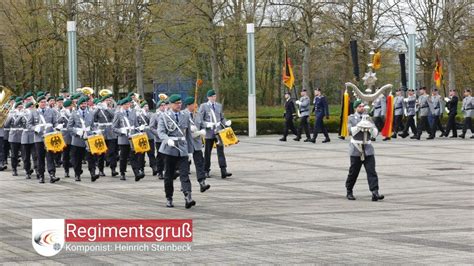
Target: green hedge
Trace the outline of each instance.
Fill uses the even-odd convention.
[[[283,134],[285,121],[284,118],[257,118],[257,134],[260,135],[279,134]],[[232,120],[232,128],[237,135],[248,135],[248,118],[236,118]],[[339,125],[340,117],[331,116],[330,119],[324,119],[324,122],[329,132],[334,133],[339,133]],[[314,116],[311,116],[310,121],[310,128],[312,132],[314,125]],[[443,116],[441,120],[443,125],[445,126],[447,122],[447,116]],[[462,117],[458,116],[456,120],[460,124],[462,121]],[[300,120],[299,118],[295,123],[295,126],[298,127]]]

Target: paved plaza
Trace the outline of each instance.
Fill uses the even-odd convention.
[[[11,177],[10,169],[0,174],[0,264],[15,264],[37,263],[52,264],[71,264],[138,263],[142,264],[183,263],[235,264],[240,263],[336,263],[347,264],[386,263],[395,264],[406,263],[469,264],[474,261],[473,207],[474,139],[441,139],[416,141],[407,139],[398,139],[388,142],[377,141],[374,145],[381,193],[387,197],[384,201],[372,202],[368,188],[366,175],[363,169],[355,188],[356,201],[346,201],[344,185],[349,165],[348,141],[338,140],[336,135],[331,135],[332,141],[323,145],[320,138],[316,144],[291,141],[284,143],[278,141],[279,136],[264,136],[251,139],[242,136],[240,144],[226,148],[227,161],[233,176],[225,181],[218,177],[217,156],[213,156],[213,178],[208,180],[212,187],[206,193],[200,193],[192,165],[193,196],[198,205],[186,211],[182,194],[175,191],[175,209],[166,209],[163,182],[152,176],[148,167],[146,178],[137,183],[133,180],[121,181],[117,178],[102,177],[93,184],[87,172],[81,182],[63,178],[56,184],[38,184],[37,179],[25,180],[21,169],[19,177]],[[193,219],[194,237],[192,252],[147,252],[77,253],[64,251],[51,258],[42,257],[35,252],[31,243],[31,218],[117,218],[140,219]],[[175,190],[179,190],[179,182],[175,180]],[[58,176],[63,177],[63,170],[58,170]]]

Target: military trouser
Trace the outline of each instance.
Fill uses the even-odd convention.
[[[0,137],[0,166],[2,166],[6,164],[4,156],[4,152],[3,148],[4,144],[4,140],[3,142],[4,137]]]
[[[129,144],[125,144],[127,145],[119,145],[120,153],[120,173],[123,174],[125,173],[127,168],[128,160],[130,157],[130,162],[132,169],[134,173],[140,169],[141,165],[139,164],[138,155],[133,151],[131,151],[131,148]]]
[[[155,142],[156,152],[156,158],[155,158],[157,170],[159,173],[163,173],[164,169],[164,161],[165,155],[159,152],[160,147],[162,142]]]
[[[84,156],[88,164],[88,168],[92,178],[93,175],[95,175],[96,165],[96,156],[87,151],[85,147],[80,147],[72,145],[71,148],[71,155],[75,176],[79,176],[80,177],[83,172],[82,169],[82,162],[84,158]]]
[[[176,171],[179,170],[181,186],[181,190],[185,195],[189,192],[191,192],[191,183],[189,179],[189,169],[188,156],[175,156],[165,155],[165,168],[166,168],[164,184],[166,198],[172,198],[174,191],[173,181],[173,177]]]
[[[285,124],[283,137],[286,139],[288,135],[288,131],[291,130],[292,133],[296,136],[298,136],[298,133],[294,125],[293,118],[293,116],[285,116]]]
[[[378,183],[378,177],[375,168],[375,158],[373,154],[369,156],[365,156],[365,160],[362,162],[360,156],[350,156],[350,164],[349,173],[346,182],[346,186],[347,192],[352,192],[354,186],[357,180],[362,165],[364,165],[367,175],[368,182],[370,191],[379,190]]]
[[[45,158],[48,172],[50,174],[55,174],[56,171],[54,159],[54,153],[46,151],[45,146],[43,142],[36,142],[35,145],[35,149],[37,153],[37,157],[38,167],[37,172],[39,176],[44,176],[45,170]]]
[[[400,125],[401,127],[402,121],[402,117],[404,116],[400,115],[395,115],[394,117],[392,130],[394,135],[396,136],[398,133]]]
[[[465,117],[463,122],[463,126],[462,133],[464,136],[469,128],[472,134],[473,133],[472,122],[472,118],[470,117]]]
[[[31,144],[22,144],[22,157],[24,169],[27,174],[31,173],[31,162],[33,153],[35,150],[35,146],[32,142]],[[36,157],[37,156],[33,157],[33,162],[36,169],[37,164]]]
[[[148,157],[149,161],[149,166],[153,169],[151,170],[156,171],[157,167],[156,165],[155,148],[155,144],[154,140],[151,140],[149,139],[150,150],[146,153]],[[145,158],[144,160],[145,154],[143,154],[142,165],[142,169],[144,169],[145,165]]]
[[[66,173],[69,173],[69,170],[72,165],[71,162],[71,144],[67,144],[66,148],[63,150],[62,155],[63,166]]]
[[[21,147],[21,143],[10,143],[12,152],[11,163],[12,165],[12,169],[16,170],[18,165],[20,152]]]
[[[418,138],[422,135],[423,131],[426,131],[431,137],[432,135],[431,129],[429,125],[428,116],[420,116],[419,119],[417,135]]]
[[[3,162],[6,164],[8,164],[8,159],[10,151],[10,144],[8,140],[8,137],[7,137],[3,139]],[[5,133],[6,137],[8,133],[7,132],[9,131],[5,131]]]
[[[204,164],[204,159],[203,154],[201,150],[197,151],[194,151],[193,154],[193,159],[195,167],[197,179],[198,182],[204,181],[206,179],[205,175]]]
[[[383,117],[379,116],[377,117],[373,117],[373,121],[378,131],[381,132],[383,128],[384,124],[384,120]]]
[[[315,122],[313,136],[313,140],[316,140],[317,137],[319,132],[322,132],[327,140],[328,139],[329,139],[328,131],[325,125],[324,124],[324,115],[320,114],[317,114],[315,118]]]
[[[440,116],[433,116],[433,123],[431,129],[431,136],[435,137],[436,131],[439,129],[442,133],[444,136],[445,132],[445,131],[442,125],[441,126]]]
[[[301,119],[298,130],[298,133],[297,138],[301,138],[301,136],[304,129],[306,137],[308,139],[312,138],[311,137],[310,135],[309,124],[309,116],[302,116]]]
[[[99,157],[99,169],[103,170],[104,168],[104,158],[109,164],[110,168],[115,170],[117,166],[118,156],[118,144],[117,139],[108,139],[107,141],[106,139],[107,150],[108,148],[106,155],[102,156]]]
[[[408,115],[407,119],[403,132],[404,135],[408,135],[408,130],[411,129],[412,134],[416,135],[417,134],[417,130],[414,119],[414,115]]]
[[[214,143],[217,142],[217,138],[209,139],[205,138],[205,161],[204,168],[206,172],[210,172],[211,162],[211,156]],[[226,160],[224,152],[224,146],[222,145],[216,145],[217,147],[217,153],[219,166],[221,169],[227,167]]]

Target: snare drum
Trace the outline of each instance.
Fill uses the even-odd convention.
[[[86,142],[87,150],[93,155],[99,155],[104,154],[106,153],[108,149],[105,140],[104,136],[102,134],[98,134],[96,135],[92,135],[87,137]]]
[[[45,133],[44,136],[44,143],[47,151],[51,152],[56,153],[62,152],[65,149],[66,145],[62,133],[58,131],[59,132],[55,132]]]
[[[150,147],[148,137],[146,133],[139,133],[135,134],[130,137],[130,141],[131,149],[136,153],[145,153],[149,151],[150,149]]]
[[[227,128],[220,130],[218,134],[222,146],[223,144],[225,147],[233,145],[239,143],[239,141],[237,137],[231,127],[227,127]]]

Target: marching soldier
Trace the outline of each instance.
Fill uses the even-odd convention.
[[[191,134],[187,134],[188,151],[189,155],[193,154],[192,155],[195,167],[197,179],[200,186],[200,191],[204,192],[210,188],[210,184],[206,184],[206,179],[204,165],[204,159],[202,151],[202,138],[206,133],[205,128],[206,126],[199,112],[194,112],[196,107],[195,101],[195,97],[187,97],[184,102],[186,109],[182,113],[189,115],[190,119],[190,130]]]
[[[159,173],[156,165],[155,150],[155,145],[154,136],[151,130],[150,126],[151,118],[151,114],[149,111],[149,107],[146,101],[143,101],[140,105],[142,110],[137,111],[137,122],[139,126],[144,129],[142,131],[146,132],[149,141],[150,149],[147,154],[149,161],[149,165],[152,169],[153,176],[155,176]],[[141,158],[140,160],[142,165],[142,171],[144,171],[145,163],[145,154],[140,154]]]
[[[430,110],[434,119],[433,122],[431,130],[431,135],[427,138],[430,139],[434,139],[436,135],[436,130],[439,129],[442,133],[440,137],[444,136],[445,132],[443,127],[441,124],[440,118],[442,114],[441,97],[438,92],[438,89],[434,88],[432,92],[432,95],[430,100],[431,104],[430,106]]]
[[[206,178],[210,178],[211,155],[214,143],[217,143],[217,153],[219,166],[221,170],[221,178],[226,178],[232,176],[233,173],[227,172],[227,167],[223,144],[217,140],[217,136],[218,132],[226,126],[228,127],[231,125],[231,121],[225,119],[223,114],[222,105],[216,102],[217,97],[214,90],[210,90],[207,92],[208,102],[200,105],[199,111],[206,125],[205,148],[205,164]]]
[[[113,132],[112,125],[115,110],[110,108],[111,95],[103,97],[101,102],[97,104],[97,107],[93,113],[94,123],[97,127],[103,133],[106,143],[108,149],[106,154],[102,154],[98,156],[98,160],[99,176],[105,176],[104,170],[105,162],[107,159],[111,169],[111,173],[112,177],[118,176],[118,172],[116,172],[117,162],[117,135]]]
[[[402,138],[406,138],[409,134],[408,131],[410,128],[414,138],[416,138],[417,132],[417,130],[414,119],[416,114],[416,97],[414,93],[414,89],[410,88],[409,90],[408,88],[408,97],[403,100],[406,104],[406,112],[405,116],[407,116],[407,120],[405,124],[403,132],[401,135]]]
[[[91,134],[95,127],[93,119],[93,115],[87,108],[89,97],[83,96],[78,101],[78,109],[72,113],[67,125],[67,130],[72,133],[71,150],[70,149],[75,175],[75,181],[81,181],[82,167],[82,162],[85,156],[88,163],[88,167],[91,177],[91,181],[94,182],[100,177],[96,172],[96,157],[89,152],[86,151],[86,146],[85,139]]]
[[[298,141],[300,141],[303,129],[304,129],[306,136],[306,138],[304,142],[310,142],[311,140],[310,132],[309,127],[310,102],[310,98],[307,95],[307,91],[308,90],[304,89],[301,92],[301,97],[296,103],[299,109],[301,119],[300,124],[298,130],[298,134],[296,138],[293,140]]]
[[[160,100],[157,105],[158,107],[155,114],[152,117],[150,123],[150,127],[151,131],[154,135],[155,146],[157,151],[156,159],[156,163],[158,178],[160,179],[164,179],[163,170],[164,172],[164,154],[162,154],[159,150],[162,143],[162,140],[159,138],[158,133],[158,124],[160,116],[166,111],[167,107],[166,101]]]
[[[27,123],[27,129],[35,131],[34,137],[35,149],[37,153],[38,167],[38,172],[40,183],[44,183],[45,163],[45,159],[46,157],[47,169],[50,176],[50,183],[55,183],[61,179],[54,176],[56,172],[54,160],[54,155],[52,152],[46,151],[44,141],[44,134],[47,133],[53,132],[57,124],[57,117],[55,113],[52,109],[47,108],[47,104],[45,96],[40,96],[38,99],[38,109],[32,112],[29,117]]]
[[[373,106],[373,121],[379,132],[383,129],[386,112],[386,97],[382,94],[374,101]],[[372,141],[375,141],[375,136],[373,136]]]
[[[9,136],[8,140],[10,144],[12,153],[11,155],[12,173],[13,176],[18,176],[17,168],[19,159],[19,155],[21,147],[21,137],[23,130],[20,123],[22,114],[22,110],[23,106],[22,99],[19,99],[19,101],[16,101],[14,107],[15,108],[12,113],[8,117],[4,124],[5,128],[9,128]]]
[[[67,88],[63,88],[60,92],[62,97],[63,97],[64,101],[65,100],[69,99],[69,90]]]
[[[448,114],[448,120],[444,136],[447,137],[449,136],[449,133],[452,129],[453,133],[453,135],[449,138],[457,138],[457,131],[455,118],[456,118],[457,113],[458,97],[456,96],[456,92],[454,89],[450,89],[449,92],[449,97],[445,97],[446,104],[446,108],[445,108]]]
[[[181,190],[183,191],[185,198],[185,208],[190,208],[196,204],[191,195],[191,183],[189,179],[188,146],[186,139],[189,139],[186,134],[190,134],[190,119],[189,115],[181,111],[181,97],[177,94],[169,96],[170,110],[162,114],[159,119],[158,128],[158,135],[163,141],[159,151],[165,155],[165,169],[166,169],[164,182],[166,198],[167,200],[166,206],[170,208],[174,207],[173,202],[173,195],[174,191],[173,182],[173,177],[176,169],[179,169],[181,185]]]
[[[138,181],[144,177],[145,175],[143,171],[140,170],[141,166],[136,154],[132,151],[130,145],[129,141],[129,137],[136,131],[136,114],[134,110],[130,109],[132,101],[130,97],[125,97],[121,102],[122,111],[116,112],[112,124],[113,131],[118,135],[118,143],[120,151],[120,168],[121,180],[126,180],[125,174],[129,157],[130,157],[130,162],[133,172],[135,176],[135,181]]]
[[[324,143],[330,142],[330,141],[327,129],[324,124],[323,118],[329,119],[329,110],[327,101],[325,96],[321,94],[321,89],[317,87],[314,91],[315,95],[314,102],[313,100],[314,107],[313,111],[315,114],[315,124],[314,128],[313,137],[310,141],[315,144],[318,133],[321,132],[324,134],[325,138],[326,139],[321,142]]]
[[[9,128],[4,126],[3,150],[3,158],[5,170],[7,168],[8,162],[8,158],[10,154],[10,149],[9,136],[10,132]],[[8,116],[12,115],[13,114],[14,106],[15,103],[17,98],[16,96],[11,96],[8,103],[7,103],[6,107],[9,111]]]
[[[430,113],[430,108],[429,97],[426,92],[426,87],[421,87],[419,90],[420,94],[418,98],[419,112],[419,119],[418,130],[416,136],[412,136],[411,139],[415,139],[420,140],[423,131],[427,131],[429,135],[428,139],[431,139],[431,135],[432,133],[430,129],[429,124],[428,117]]]
[[[351,201],[356,199],[353,194],[353,188],[357,180],[362,165],[364,165],[367,175],[370,190],[372,194],[372,201],[376,201],[384,199],[383,195],[379,194],[378,177],[375,168],[375,164],[374,149],[371,143],[370,139],[378,134],[378,131],[375,125],[370,121],[364,118],[364,103],[359,99],[354,102],[355,113],[349,116],[348,126],[351,137],[352,136],[350,144],[350,161],[351,163],[347,180],[346,179],[347,199]]]
[[[35,107],[32,101],[30,101],[25,104],[25,108],[22,116],[20,119],[21,123],[20,123],[23,130],[21,136],[22,154],[22,158],[26,175],[26,179],[31,179],[31,174],[33,173],[33,169],[31,169],[31,161],[33,161],[34,168],[37,172],[37,177],[39,178],[37,162],[37,158],[35,148],[34,136],[34,132],[32,129],[28,129],[27,124],[28,119],[33,112],[35,112]]]
[[[280,141],[286,141],[287,139],[288,134],[288,130],[292,130],[290,131],[296,136],[298,136],[298,133],[295,127],[293,122],[294,116],[296,112],[293,99],[291,98],[290,93],[289,91],[286,91],[284,96],[286,100],[285,103],[285,112],[283,116],[285,119],[285,125],[284,134]]]
[[[462,133],[459,137],[464,139],[466,133],[469,128],[471,132],[471,134],[473,133],[472,122],[472,118],[474,115],[474,97],[473,99],[471,95],[471,91],[469,88],[465,88],[467,89],[464,89],[464,98],[462,104],[462,110],[464,118],[463,125]],[[471,135],[470,139],[474,139],[474,135],[472,135]]]
[[[58,124],[57,128],[61,130],[66,146],[62,153],[62,157],[63,165],[65,173],[65,177],[68,178],[70,177],[69,172],[71,165],[71,152],[72,136],[71,132],[67,128],[68,124],[72,114],[72,101],[67,99],[64,103],[63,108],[59,112]]]
[[[394,99],[394,112],[393,129],[393,133],[391,137],[393,138],[397,138],[397,133],[398,135],[399,128],[402,123],[402,121],[404,110],[404,99],[402,95],[402,89],[398,88],[396,92],[396,95]]]

